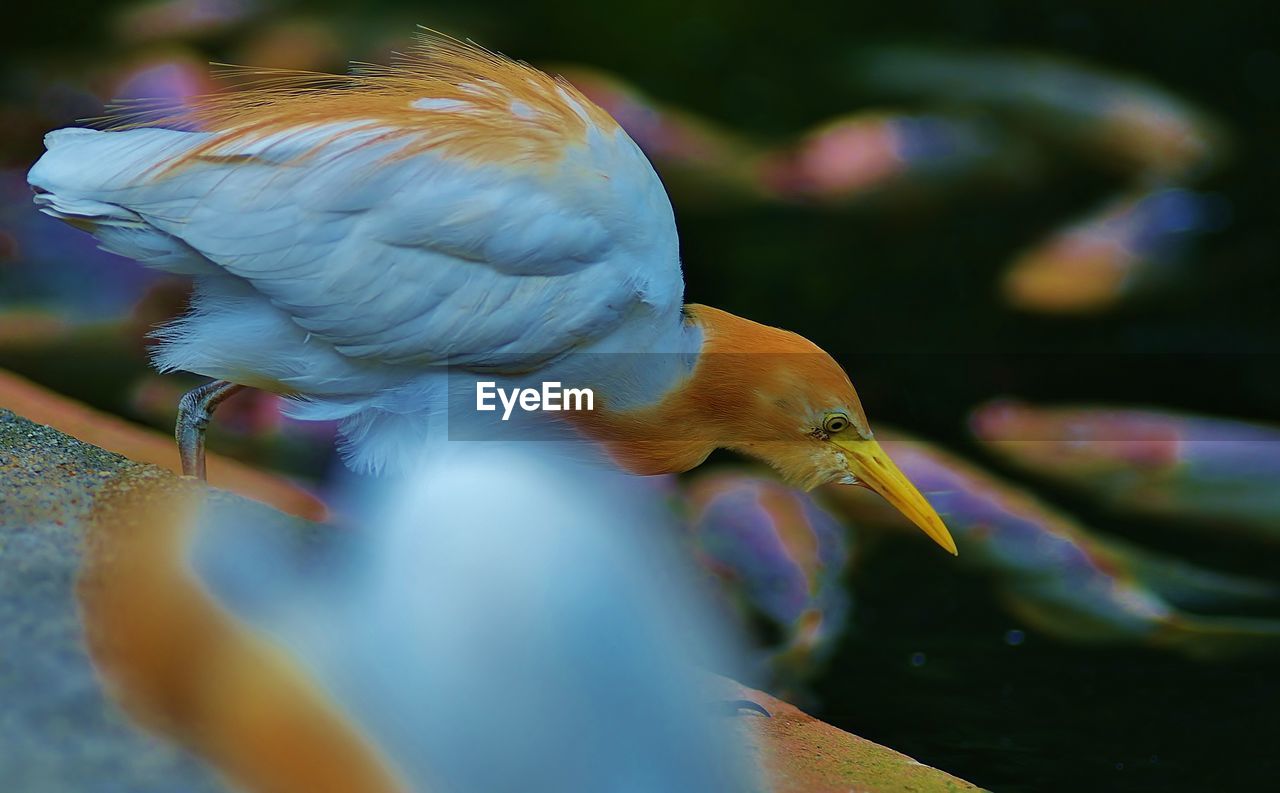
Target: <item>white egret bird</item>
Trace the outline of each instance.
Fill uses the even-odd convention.
[[[877,491],[950,552],[956,549],[941,519],[878,446],[849,377],[831,357],[806,339],[703,305],[685,305],[673,210],[658,177],[641,151],[611,117],[566,82],[473,45],[429,33],[390,67],[358,66],[347,76],[273,72],[255,86],[203,98],[175,117],[127,119],[108,130],[62,129],[46,136],[47,150],[28,175],[41,210],[91,232],[107,248],[151,267],[196,278],[193,311],[163,331],[156,365],[215,378],[182,399],[177,433],[186,472],[203,474],[203,431],[216,404],[243,385],[292,396],[300,417],[340,419],[355,468],[394,468],[432,429],[450,390],[450,372],[477,380],[554,382],[593,389],[593,409],[556,415],[578,432],[602,443],[622,467],[641,474],[685,471],[699,465],[716,447],[733,449],[769,462],[791,484],[808,488],[831,482],[861,484]]]

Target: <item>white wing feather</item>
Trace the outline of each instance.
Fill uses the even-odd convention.
[[[560,162],[540,169],[473,162],[431,151],[395,158],[406,138],[378,141],[379,130],[346,122],[297,128],[219,150],[167,171],[164,164],[207,141],[207,134],[156,129],[104,132],[68,128],[48,135],[46,153],[28,175],[44,212],[87,224],[107,247],[166,270],[203,275],[228,274],[244,280],[304,330],[345,356],[371,363],[420,366],[447,362],[475,367],[531,368],[606,337],[639,311],[672,321],[683,299],[675,229],[669,201],[649,163],[625,133],[590,129],[585,143],[568,145]]]

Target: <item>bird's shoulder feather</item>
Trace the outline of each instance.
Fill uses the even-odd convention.
[[[379,132],[369,142],[403,138],[405,145],[396,148],[395,158],[408,158],[428,150],[476,162],[535,167],[560,160],[564,147],[584,143],[592,132],[609,135],[620,129],[615,121],[565,80],[477,46],[427,31],[416,39],[414,46],[387,65],[353,64],[348,75],[228,66],[227,74],[244,79],[241,87],[188,100],[179,111],[117,110],[108,121],[110,129],[178,125],[214,133],[201,144],[164,164],[165,169],[243,156],[244,146],[319,125],[340,124]],[[312,136],[298,154],[321,152],[327,140]]]

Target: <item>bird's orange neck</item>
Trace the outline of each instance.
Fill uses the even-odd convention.
[[[632,472],[645,475],[683,472],[698,466],[716,448],[748,450],[754,440],[767,436],[771,428],[761,424],[759,404],[772,379],[796,377],[807,367],[794,365],[801,360],[826,355],[810,342],[796,334],[750,321],[713,307],[692,304],[685,306],[685,321],[699,326],[704,338],[696,364],[689,376],[652,404],[624,409],[611,409],[605,396],[591,413],[577,413],[572,420],[586,434],[604,444],[619,465]],[[798,427],[775,428],[781,433],[794,432]]]

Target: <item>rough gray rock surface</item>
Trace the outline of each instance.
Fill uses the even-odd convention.
[[[230,790],[208,767],[181,748],[134,726],[103,692],[84,646],[74,592],[86,517],[101,486],[122,473],[142,466],[0,409],[0,790],[16,793],[170,793]]]

